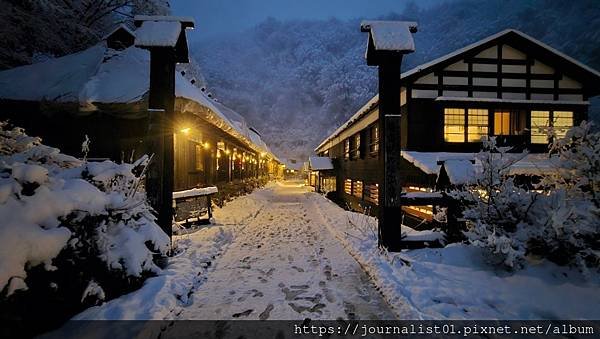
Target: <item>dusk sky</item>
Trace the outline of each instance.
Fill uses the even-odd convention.
[[[408,0],[300,0],[172,0],[171,5],[175,15],[190,16],[196,18],[196,30],[190,35],[190,39],[197,40],[215,33],[230,32],[236,32],[252,26],[269,17],[280,19],[325,19],[331,17],[343,19],[360,17],[365,18],[371,18],[387,14],[391,12],[401,12]],[[427,6],[444,0],[423,0],[416,2],[422,6]]]

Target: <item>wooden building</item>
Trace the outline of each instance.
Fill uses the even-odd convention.
[[[464,177],[465,166],[481,148],[483,137],[495,136],[501,145],[512,146],[515,151],[527,149],[532,153],[514,165],[513,172],[521,174],[533,174],[553,165],[539,153],[547,151],[549,129],[553,128],[558,136],[564,135],[569,128],[587,118],[589,98],[600,93],[600,73],[533,38],[517,30],[509,29],[493,35],[466,47],[414,68],[401,74],[401,137],[399,141],[402,150],[401,171],[403,192],[433,192],[436,188],[436,182]],[[320,156],[331,158],[336,165],[337,193],[357,210],[360,205],[371,205],[376,212],[378,197],[379,149],[378,96],[375,96],[344,124],[322,142],[314,151]],[[403,206],[403,210],[416,220],[431,219],[434,206]]]
[[[148,152],[147,144],[149,120],[150,53],[134,45],[136,31],[120,25],[100,43],[80,52],[36,64],[16,68],[0,72],[0,118],[23,128],[31,135],[40,136],[46,144],[59,148],[65,153],[77,156],[81,155],[81,144],[87,134],[91,142],[88,158],[95,159],[130,160]],[[220,186],[261,178],[274,178],[282,175],[281,164],[261,138],[257,131],[249,127],[242,116],[208,96],[195,80],[187,77],[184,66],[178,65],[175,75],[174,168],[174,191],[213,185]]]

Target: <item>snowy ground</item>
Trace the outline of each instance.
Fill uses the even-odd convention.
[[[323,197],[293,183],[277,183],[235,200],[215,212],[216,225],[175,239],[182,251],[172,262],[163,275],[149,280],[142,289],[81,313],[76,319],[333,319],[341,318],[380,319],[600,319],[600,280],[596,274],[585,280],[577,271],[544,262],[530,262],[526,269],[513,274],[491,269],[479,249],[463,245],[452,245],[442,249],[427,249],[408,251],[392,255],[376,249],[375,219],[344,211]]]
[[[188,235],[178,236],[174,240],[182,251],[171,263],[163,275],[149,279],[142,289],[79,314],[75,319],[306,319],[395,319],[395,314],[377,291],[361,267],[326,228],[320,215],[314,211],[312,196],[302,185],[296,183],[273,184],[229,203],[222,209],[215,211],[216,225]]]

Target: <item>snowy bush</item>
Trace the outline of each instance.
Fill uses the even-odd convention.
[[[543,209],[545,213],[538,218],[538,227],[531,232],[530,246],[533,253],[546,255],[558,263],[574,263],[584,270],[600,265],[600,132],[594,132],[592,123],[583,122],[580,126],[576,126],[569,130],[564,138],[556,138],[550,146],[550,154],[557,156],[559,160],[557,168],[546,175],[538,187],[545,192]]]
[[[497,147],[494,139],[484,142],[484,147],[477,157],[480,167],[475,184],[453,191],[452,196],[461,201],[464,208],[463,215],[467,223],[466,235],[469,242],[476,246],[488,249],[494,258],[498,258],[506,266],[513,269],[518,268],[523,264],[526,255],[532,254],[547,258],[557,263],[578,265],[582,270],[600,266],[600,198],[600,133],[591,133],[591,124],[583,123],[570,130],[564,138],[554,138],[548,156],[558,158],[556,169],[545,172],[538,183],[516,185],[516,178],[508,173],[510,166],[522,158],[514,154],[508,154],[506,148]]]
[[[499,259],[507,267],[515,268],[519,266],[525,253],[525,248],[521,233],[522,229],[529,227],[531,223],[529,219],[531,207],[536,202],[537,194],[526,190],[515,184],[513,177],[509,176],[509,167],[526,155],[512,156],[508,154],[509,148],[497,146],[495,138],[491,138],[483,142],[483,149],[476,157],[481,166],[474,184],[451,193],[453,197],[461,201],[465,207],[463,215],[467,222],[467,230],[465,234],[473,245],[489,249],[495,258]]]
[[[144,278],[160,271],[152,259],[155,254],[165,254],[169,249],[170,241],[155,222],[144,193],[140,188],[144,170],[149,160],[146,156],[132,164],[118,164],[108,161],[98,163],[86,162],[60,153],[58,149],[42,145],[40,139],[28,136],[19,128],[9,129],[7,123],[0,123],[0,226],[0,311],[4,314],[17,310],[9,308],[24,302],[43,303],[36,295],[49,302],[53,297],[66,303],[72,302],[79,305],[58,305],[61,309],[81,307],[81,302],[87,300],[92,304],[105,298],[109,299],[140,284]]]

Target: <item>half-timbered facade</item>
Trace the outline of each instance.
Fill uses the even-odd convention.
[[[533,153],[522,161],[522,168],[542,168],[547,165],[544,161],[531,165],[537,159],[535,152],[546,152],[549,141],[549,130],[553,130],[557,137],[564,135],[569,128],[587,118],[589,99],[600,92],[600,73],[588,67],[521,32],[510,29],[498,33],[466,47],[422,65],[401,74],[401,137],[402,159],[401,166],[403,192],[430,192],[434,190],[444,160],[460,157],[467,159],[482,148],[482,138],[494,136],[501,145],[512,146],[515,151],[526,149]],[[378,192],[379,141],[378,100],[377,95],[315,149],[317,155],[331,157],[336,169],[338,194],[355,208],[366,204],[376,208]],[[432,206],[406,206],[402,209],[421,219],[431,219]]]

